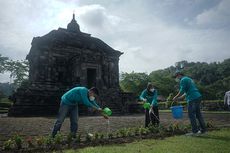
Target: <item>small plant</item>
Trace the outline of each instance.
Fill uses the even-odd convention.
[[[214,128],[214,126],[212,122],[213,121],[209,121],[206,123],[206,127],[209,128]]]
[[[33,140],[32,137],[27,137],[26,140],[27,143],[29,148],[34,148]]]
[[[111,139],[113,138],[113,133],[108,133],[108,138]]]
[[[125,128],[121,129],[119,131],[121,137],[126,137],[127,135],[127,129]]]
[[[134,132],[136,136],[142,135],[140,133],[140,128],[139,127],[135,127]]]
[[[23,140],[22,137],[17,134],[16,133],[13,137],[13,139],[17,147],[17,149],[21,149],[22,148],[22,144]]]
[[[75,142],[78,143],[82,142],[81,141],[81,134],[79,133],[76,138]]]
[[[148,128],[145,128],[141,127],[139,132],[140,132],[141,135],[147,135],[150,131],[149,132]]]
[[[158,133],[159,131],[158,127],[153,125],[150,125],[148,128],[149,131],[154,134]]]
[[[41,137],[37,137],[35,140],[36,140],[36,145],[37,143],[38,147],[42,147],[44,144],[45,140],[43,136],[39,136]]]
[[[104,134],[102,132],[100,135],[100,139],[104,139]]]
[[[3,143],[3,150],[9,150],[13,148],[14,142],[13,143],[12,139],[10,139],[6,141]]]
[[[50,134],[49,136],[45,137],[44,144],[49,148],[53,146],[54,142],[53,138]]]
[[[91,142],[93,139],[93,135],[89,133],[87,133],[85,139],[87,142]]]
[[[166,130],[164,126],[160,124],[158,127],[157,127],[160,135],[163,135]]]
[[[67,142],[69,146],[73,141],[74,135],[71,133],[70,132],[67,136]]]
[[[131,137],[134,136],[133,129],[129,128],[128,130],[127,128],[127,136]]]
[[[120,135],[119,131],[117,131],[116,130],[115,135],[118,139],[120,136]]]
[[[58,145],[61,144],[64,139],[63,140],[63,135],[59,132],[55,135],[54,140],[54,144]]]
[[[94,135],[94,139],[97,140],[100,138],[100,134],[96,132]]]
[[[188,132],[190,128],[189,127],[188,125],[181,125],[180,128],[181,132],[186,133]]]

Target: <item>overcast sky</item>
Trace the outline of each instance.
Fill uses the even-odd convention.
[[[102,40],[113,48],[125,53],[120,58],[120,72],[150,72],[168,67],[179,61],[184,60],[196,62],[220,62],[230,57],[230,0],[0,0],[0,54],[15,59],[24,59],[30,50],[32,38],[45,35],[52,30],[60,27],[65,28],[72,18],[73,11],[75,11],[77,21],[82,32],[90,33],[93,36]],[[0,75],[0,82],[6,81],[6,76]]]

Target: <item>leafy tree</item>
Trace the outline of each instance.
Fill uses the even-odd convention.
[[[7,57],[3,57],[0,53],[0,73],[10,72],[10,77],[13,78],[14,78],[14,83],[17,87],[20,86],[21,83],[28,78],[28,73],[29,69],[28,62],[27,60],[20,60],[22,61],[16,60],[18,61],[9,60],[9,58]]]
[[[151,83],[152,81],[154,85],[154,87],[155,85],[158,90],[159,94],[164,96],[167,97],[168,97],[169,94],[175,92],[176,90],[176,88],[175,88],[177,84],[174,80],[173,75],[171,71],[167,69],[164,70],[159,70],[151,72],[149,76]]]
[[[175,94],[180,86],[174,80],[173,75],[177,69],[182,69],[183,73],[193,79],[197,85],[198,88],[201,92],[203,96],[203,99],[210,100],[219,99],[223,99],[224,93],[230,89],[230,58],[218,63],[214,62],[209,64],[204,62],[193,62],[181,61],[176,63],[176,66],[171,66],[168,68],[161,70],[152,71],[148,76],[146,73],[134,73],[136,72],[128,73],[122,73],[120,83],[122,90],[132,92],[139,94],[146,86],[147,82],[151,82],[157,87],[159,94],[165,96],[163,97],[168,97],[171,93]]]
[[[7,57],[3,57],[0,53],[0,73],[4,73],[6,70],[6,66],[9,60]]]
[[[149,81],[148,75],[145,73],[139,73],[131,72],[130,74],[128,73],[122,73],[120,77],[120,85],[122,90],[126,92],[132,92],[136,94],[137,95],[139,95],[142,90],[146,88],[146,86]]]

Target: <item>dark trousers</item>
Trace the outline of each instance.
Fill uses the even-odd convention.
[[[149,113],[149,109],[145,109],[145,127],[148,127],[151,121],[152,125],[159,125],[160,120],[159,117],[159,113],[158,106],[154,106],[153,109],[153,113]]]
[[[200,107],[201,99],[197,99],[197,100],[192,101],[188,103],[188,113],[189,117],[192,127],[192,131],[193,133],[197,133],[199,129],[200,130],[202,131],[200,132],[205,132],[206,130],[205,123],[203,117],[201,113]],[[196,119],[197,119],[199,123],[199,127],[198,127]]]
[[[77,132],[78,128],[78,105],[71,105],[61,104],[59,110],[58,116],[53,128],[52,135],[54,138],[55,136],[56,135],[58,131],[60,131],[62,124],[69,113],[70,117],[70,127],[71,135],[72,133],[74,137],[75,136]]]

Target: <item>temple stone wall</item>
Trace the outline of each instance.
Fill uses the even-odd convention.
[[[78,24],[73,16],[72,21],[68,24],[67,29],[61,28],[54,30],[43,36],[33,38],[30,51],[27,57],[29,64],[29,82],[27,86],[20,87],[14,95],[15,102],[9,112],[9,116],[37,116],[56,115],[57,113],[60,102],[60,98],[63,93],[76,86],[84,86],[89,88],[93,86],[99,88],[101,95],[98,103],[103,106],[108,106],[118,114],[123,112],[123,104],[119,87],[119,58],[123,53],[112,48],[101,40],[97,38],[93,37],[89,34],[81,32]],[[91,113],[85,106],[80,106],[80,114],[87,115]]]

